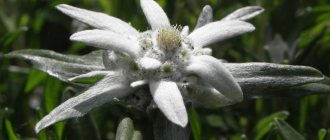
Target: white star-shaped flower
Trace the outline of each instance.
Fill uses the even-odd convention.
[[[255,7],[243,8],[226,17],[222,20],[209,23],[205,25],[198,25],[194,31],[189,34],[189,28],[185,27],[181,30],[179,27],[171,25],[167,16],[158,4],[152,0],[141,0],[141,5],[144,13],[152,29],[141,33],[135,29],[129,24],[121,20],[102,13],[95,12],[82,9],[63,4],[56,6],[59,10],[77,20],[96,28],[92,30],[87,30],[75,33],[69,39],[102,49],[109,50],[104,55],[104,59],[105,71],[94,71],[69,79],[74,80],[80,78],[100,75],[105,77],[81,94],[66,101],[57,107],[46,116],[39,121],[35,128],[36,132],[57,122],[69,118],[82,116],[95,107],[99,106],[116,98],[120,98],[135,92],[139,88],[144,87],[148,84],[153,100],[157,106],[170,121],[183,127],[187,125],[188,119],[184,101],[193,101],[202,105],[215,107],[219,106],[223,106],[239,102],[244,98],[240,87],[229,72],[219,60],[211,56],[211,49],[204,47],[210,44],[254,30],[254,26],[244,21],[260,13],[262,10]],[[209,6],[203,9],[210,12]],[[246,16],[245,12],[253,13]]]

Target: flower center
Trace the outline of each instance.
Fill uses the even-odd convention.
[[[172,26],[170,27],[166,27],[156,30],[150,30],[143,33],[138,37],[139,44],[143,50],[139,59],[135,63],[137,67],[136,75],[137,79],[169,79],[172,81],[178,81],[185,75],[184,70],[185,66],[189,64],[189,60],[192,55],[205,55],[205,54],[202,48],[194,48],[190,40],[186,35],[181,33],[180,27]]]
[[[168,27],[160,29],[157,37],[157,41],[160,47],[168,51],[172,51],[181,46],[181,38],[180,31],[176,28],[178,27]]]

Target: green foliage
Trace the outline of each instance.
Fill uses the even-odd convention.
[[[189,119],[190,125],[192,132],[192,133],[194,140],[200,140],[202,139],[201,128],[200,119],[198,115],[198,114],[195,109],[193,109],[189,111]]]
[[[287,123],[281,119],[275,118],[275,122],[278,129],[279,129],[280,133],[285,140],[305,140],[303,136],[300,134],[293,128]]]
[[[320,129],[318,132],[318,136],[319,140],[325,140],[327,133],[326,129]]]
[[[289,115],[290,114],[286,111],[280,111],[282,112],[277,112],[270,115],[260,120],[257,124],[255,128],[255,132],[257,135],[255,139],[258,140],[260,140],[264,138],[265,136],[266,135],[273,129],[274,125],[274,118],[277,118],[285,120]]]
[[[322,77],[319,71],[328,77],[330,76],[330,13],[330,2],[326,0],[303,1],[299,0],[253,0],[241,1],[219,0],[158,0],[170,18],[173,24],[189,25],[191,32],[204,5],[209,4],[213,9],[214,19],[218,20],[238,8],[250,5],[258,5],[265,8],[265,13],[249,21],[257,27],[254,32],[212,46],[214,56],[233,62],[271,62],[270,53],[284,53],[284,59],[279,63],[311,66],[318,70],[311,69],[282,67],[289,75],[280,75],[275,69],[269,76],[261,70],[251,72],[252,75],[266,78],[275,76],[275,81],[284,77],[287,78],[277,84],[289,83],[293,80],[289,73],[302,78],[287,89],[281,89],[273,90],[279,87],[256,87],[245,94],[246,99],[241,103],[228,107],[216,109],[208,109],[195,107],[189,111],[189,117],[191,133],[191,139],[202,140],[231,139],[235,140],[256,139],[313,139],[326,140],[330,139],[330,114],[329,77],[321,81]],[[38,134],[34,134],[34,126],[38,120],[62,102],[84,90],[86,85],[99,80],[99,77],[77,79],[81,84],[66,84],[56,79],[57,78],[67,82],[70,77],[96,70],[102,65],[102,51],[94,51],[93,48],[70,42],[69,37],[74,31],[87,27],[79,23],[73,23],[71,19],[57,11],[54,6],[61,3],[65,3],[91,10],[100,11],[107,13],[128,22],[141,31],[150,29],[139,6],[139,0],[63,0],[41,1],[36,0],[24,1],[18,1],[5,0],[0,2],[0,139],[38,139],[42,140],[65,139],[86,139],[90,138],[111,139],[129,136],[133,140],[148,139],[153,139],[152,124],[152,117],[148,117],[139,110],[133,113],[128,109],[115,103],[110,103],[95,110],[80,119],[71,119],[48,128]],[[281,36],[288,48],[279,52],[266,51],[265,47],[277,34]],[[34,69],[24,61],[17,59],[7,59],[12,58],[23,58],[41,71]],[[121,121],[117,127],[118,119],[131,114],[133,120],[126,118]],[[273,95],[265,99],[259,98],[267,95]],[[246,77],[250,75],[241,74],[236,76]],[[47,76],[47,72],[53,72],[52,76]],[[78,59],[75,55],[85,55]],[[98,61],[89,61],[91,57]],[[38,63],[37,59],[41,60],[45,63]],[[70,69],[73,73],[68,73],[66,69]],[[69,90],[64,90],[67,86],[71,86]],[[303,97],[299,95],[313,95]],[[275,96],[280,98],[269,98]],[[3,54],[7,54],[5,59]],[[250,80],[255,80],[252,76]]]
[[[5,124],[8,136],[9,140],[18,140],[18,138],[15,133],[11,123],[9,120],[5,120]]]
[[[27,95],[29,93],[43,82],[44,82],[47,76],[45,73],[38,71],[34,69],[33,69],[29,72],[28,76],[27,83],[25,86],[24,91]]]
[[[46,112],[50,112],[53,109],[58,105],[59,105],[59,101],[53,99],[60,99],[61,97],[62,90],[63,90],[61,82],[52,77],[48,77],[45,82],[44,92],[44,101]],[[62,134],[64,129],[64,127],[63,123],[59,123],[55,125],[56,138],[60,139],[62,138]]]

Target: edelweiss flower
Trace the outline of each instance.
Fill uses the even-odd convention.
[[[169,21],[167,16],[158,4],[152,0],[141,0],[141,5],[148,22],[152,29],[141,33],[135,29],[129,24],[119,19],[107,15],[78,8],[63,4],[56,7],[61,11],[69,16],[89,25],[97,29],[83,31],[73,34],[69,39],[99,48],[109,50],[104,55],[103,59],[106,70],[102,71],[94,71],[69,79],[73,80],[85,77],[96,76],[104,76],[104,78],[81,94],[66,101],[56,108],[36,124],[36,132],[57,122],[69,118],[82,116],[95,107],[110,101],[114,98],[120,98],[129,95],[145,85],[148,85],[154,101],[158,107],[170,121],[183,127],[187,125],[188,120],[185,105],[185,101],[192,101],[203,105],[212,107],[223,106],[239,102],[243,99],[242,90],[231,74],[218,59],[211,56],[211,49],[204,47],[210,44],[254,30],[254,26],[244,21],[257,15],[263,10],[259,7],[258,11],[244,17],[244,12],[252,10],[257,7],[242,8],[222,20],[206,24],[210,19],[210,7],[204,7],[204,15],[201,13],[201,20],[206,20],[204,24],[199,24],[194,31],[189,34],[188,27],[185,27],[181,30],[179,26],[172,26]]]

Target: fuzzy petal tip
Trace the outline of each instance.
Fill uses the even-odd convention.
[[[175,82],[161,80],[159,81],[151,81],[150,84],[150,90],[154,100],[158,107],[170,121],[182,127],[186,126],[188,122],[188,117],[184,103],[181,93],[178,88]]]

